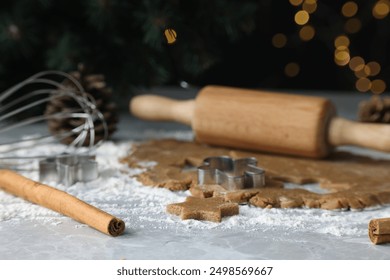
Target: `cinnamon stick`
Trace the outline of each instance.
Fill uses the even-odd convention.
[[[122,234],[125,228],[125,223],[121,220],[75,197],[65,192],[29,179],[17,173],[10,170],[0,169],[0,188],[7,192],[31,202],[50,209],[72,218],[80,222],[88,225],[104,233],[114,237]]]
[[[369,222],[369,237],[371,241],[375,244],[379,244],[388,243],[390,242],[390,218],[382,218],[378,219],[374,219]]]

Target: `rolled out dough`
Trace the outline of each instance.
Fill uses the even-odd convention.
[[[212,147],[191,142],[174,140],[155,140],[138,144],[130,155],[122,160],[133,167],[144,167],[139,163],[147,161],[155,161],[156,165],[146,168],[148,169],[137,177],[144,185],[167,188],[173,191],[190,189],[193,196],[200,197],[223,197],[225,201],[245,203],[264,208],[279,207],[285,208],[296,207],[304,207],[330,209],[358,209],[390,203],[390,160],[377,160],[344,152],[336,152],[326,159],[321,160],[301,158]],[[204,157],[227,155],[234,158],[257,157],[258,165],[266,171],[266,188],[234,191],[227,191],[217,185],[197,186],[196,167],[202,164]],[[300,189],[283,189],[283,182],[290,182],[298,184],[313,183],[319,183],[321,187],[330,192],[325,194],[320,194]]]

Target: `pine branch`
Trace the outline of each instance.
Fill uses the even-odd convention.
[[[84,50],[77,35],[70,33],[65,33],[58,41],[58,43],[51,49],[47,51],[47,67],[51,69],[56,69],[64,71],[70,71],[76,68],[77,64],[82,61]]]

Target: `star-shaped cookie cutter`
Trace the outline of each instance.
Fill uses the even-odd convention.
[[[209,157],[204,160],[202,166],[198,167],[198,184],[202,185],[207,184],[219,184],[227,190],[233,190],[251,188],[257,188],[264,187],[265,183],[265,171],[257,166],[257,158],[252,157],[237,159],[233,159],[227,156],[219,156],[215,157]]]
[[[83,182],[87,182],[96,179],[98,176],[98,168],[97,163],[95,160],[95,156],[87,155],[75,155],[65,154],[57,157],[49,158],[44,159],[39,162],[39,181],[53,181],[64,184],[67,187],[79,181]]]

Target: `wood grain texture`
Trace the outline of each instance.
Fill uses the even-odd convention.
[[[390,152],[390,124],[385,124],[359,123],[340,118],[334,118],[331,122],[329,129],[329,143],[335,146],[348,145],[354,145],[356,146],[370,148],[386,152]]]
[[[237,148],[254,151],[261,151],[314,158],[322,158],[329,155],[333,147],[344,145],[352,145],[379,150],[379,151],[390,152],[390,124],[362,124],[337,117],[335,106],[329,99],[311,96],[282,93],[218,86],[207,86],[201,90],[195,100],[178,101],[163,97],[149,95],[137,96],[130,101],[130,110],[134,116],[147,120],[180,122],[191,126],[198,142],[223,147]]]
[[[130,112],[135,116],[146,120],[157,121],[173,121],[185,124],[191,126],[192,122],[195,103],[195,100],[189,100],[179,101],[164,97],[153,95],[141,95],[133,98],[129,105]]]
[[[279,153],[312,157],[322,157],[327,156],[331,148],[327,141],[327,131],[329,122],[335,114],[336,110],[330,101],[324,98],[250,90],[212,86],[208,86],[201,90],[197,97],[192,127],[199,142],[213,145]]]

